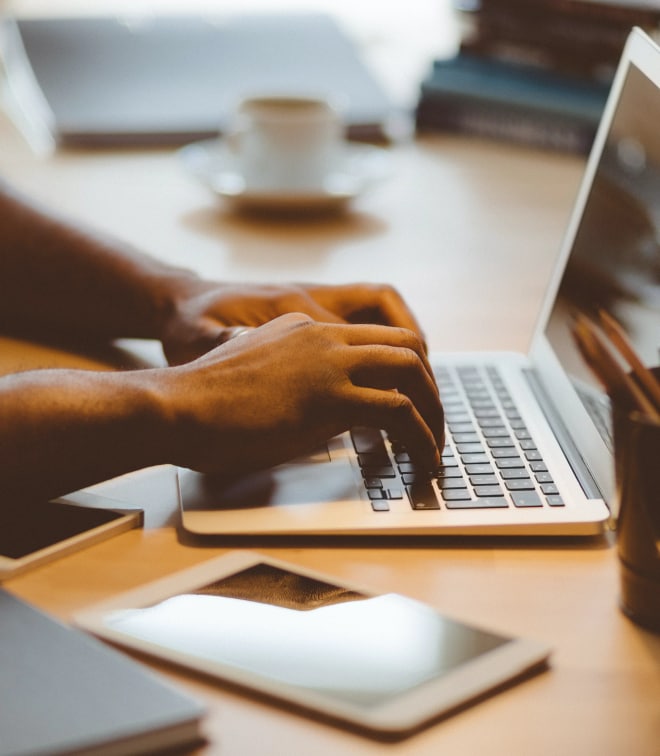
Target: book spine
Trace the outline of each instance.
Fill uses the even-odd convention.
[[[478,16],[481,12],[527,14],[549,14],[562,15],[577,20],[618,23],[625,25],[656,25],[660,23],[660,7],[655,0],[620,0],[616,2],[605,0],[454,0],[454,8],[462,13]]]
[[[530,18],[522,14],[498,13],[480,13],[473,30],[478,37],[488,37],[494,39],[503,39],[530,44],[550,45],[555,44],[570,46],[582,44],[609,52],[615,49],[620,50],[634,22],[623,24],[613,24],[596,20],[580,21],[568,15],[550,14],[546,15],[540,14]],[[650,29],[655,28],[655,24],[651,24],[646,27]],[[638,26],[644,25],[637,21]],[[584,52],[592,52],[588,49]]]
[[[548,72],[603,84],[611,83],[623,47],[601,55],[592,49],[583,53],[580,46],[569,46],[537,45],[530,42],[519,42],[483,37],[479,39],[463,40],[460,45],[460,53],[486,60],[528,67]]]
[[[421,101],[416,112],[416,126],[418,133],[442,131],[489,138],[552,150],[582,154],[589,154],[597,126],[590,123],[549,116],[540,112],[526,111],[522,109],[502,108],[479,102],[439,100],[432,102]]]
[[[567,120],[571,122],[587,122],[594,125],[598,124],[609,90],[609,84],[599,84],[590,80],[568,77],[530,67],[459,55],[452,60],[435,60],[430,76],[422,85],[420,101],[429,105],[436,103],[442,105],[479,105],[489,109],[529,114],[537,113],[542,117]]]

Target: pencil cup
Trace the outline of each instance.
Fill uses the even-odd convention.
[[[620,598],[622,611],[638,624],[656,632],[660,632],[660,423],[648,419],[638,412],[619,412],[615,410],[613,415],[616,477],[619,506],[617,529],[617,545],[620,568]],[[660,369],[655,369],[655,375],[660,374]]]

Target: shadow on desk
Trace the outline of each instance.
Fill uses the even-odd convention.
[[[594,536],[439,536],[307,536],[247,536],[207,535],[201,536],[184,531],[179,521],[177,525],[178,540],[181,545],[198,548],[236,548],[252,550],[263,548],[339,548],[354,549],[382,548],[406,550],[446,550],[453,549],[566,551],[571,550],[593,551],[612,549],[615,544],[615,535],[610,533]]]

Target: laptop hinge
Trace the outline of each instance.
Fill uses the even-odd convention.
[[[590,499],[603,498],[602,494],[587,465],[572,439],[564,423],[534,370],[527,368],[522,371],[544,414],[564,454],[584,492],[586,497]]]

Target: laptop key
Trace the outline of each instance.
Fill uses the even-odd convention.
[[[437,480],[442,480],[450,478],[457,478],[462,477],[462,473],[461,469],[457,466],[453,467],[443,467],[438,470],[434,474]]]
[[[484,451],[483,446],[479,443],[457,443],[457,450],[460,455],[471,453],[479,453]]]
[[[481,440],[478,434],[474,432],[468,432],[466,433],[456,433],[454,436],[454,440],[459,448],[461,444],[466,444],[477,443]]]
[[[499,470],[504,470],[518,468],[524,468],[525,464],[523,460],[518,456],[512,456],[499,459],[496,459],[496,464]]]
[[[496,508],[508,508],[508,503],[504,497],[483,497],[476,499],[472,499],[448,501],[444,502],[447,509],[455,510],[460,509],[473,509]]]
[[[497,460],[505,458],[519,458],[519,454],[517,449],[513,446],[508,447],[498,448],[491,448],[491,456]]]
[[[529,479],[529,475],[525,467],[514,467],[512,468],[502,469],[501,472],[502,478],[506,480],[521,479]]]
[[[390,465],[390,460],[384,448],[381,452],[376,452],[358,453],[358,462],[361,468],[376,467]]]
[[[379,500],[372,500],[371,502],[372,510],[376,512],[386,512],[390,509],[388,501],[383,499]]]
[[[463,488],[461,489],[450,489],[442,491],[442,497],[445,502],[451,501],[468,500],[472,498],[467,488]]]
[[[560,494],[552,494],[547,496],[546,497],[546,501],[549,506],[556,507],[560,507],[564,506],[564,502]]]
[[[462,474],[460,478],[442,478],[438,481],[438,485],[443,491],[447,491],[451,488],[466,488],[465,481]]]
[[[528,478],[524,479],[520,479],[506,480],[505,483],[506,486],[509,491],[515,491],[534,490],[535,488],[534,483]]]
[[[451,489],[462,489],[466,488],[464,480],[462,476],[461,477],[449,478],[444,478],[439,480],[438,483],[439,486],[443,491]]]
[[[387,465],[379,467],[371,467],[363,468],[363,476],[366,478],[392,478],[396,477],[396,473],[394,469],[391,465]]]
[[[473,475],[469,475],[470,483],[474,486],[497,486],[499,482],[497,478],[494,474],[477,474]]]
[[[469,453],[461,454],[461,460],[465,465],[472,464],[489,463],[489,458],[487,454],[483,452],[478,453]]]
[[[494,426],[496,427],[484,428],[482,432],[487,439],[504,438],[509,438],[509,431],[502,426]]]
[[[513,441],[510,436],[507,435],[502,437],[488,438],[487,441],[488,446],[492,449],[500,448],[505,447],[513,447],[514,445]]]
[[[466,472],[470,475],[489,475],[493,473],[493,467],[488,463],[477,463],[473,464],[466,464]]]
[[[475,433],[475,428],[472,422],[468,421],[455,422],[455,421],[448,420],[445,417],[446,424],[452,435],[456,438],[456,434],[465,433]]]
[[[497,485],[487,485],[483,486],[475,486],[474,490],[477,497],[482,498],[492,498],[497,497],[504,496],[502,489]]]
[[[499,410],[493,407],[489,408],[477,408],[474,412],[475,416],[480,420],[482,419],[500,419],[500,414]]]
[[[447,424],[451,427],[455,424],[466,423],[472,424],[469,414],[464,412],[453,411],[449,412],[445,411],[445,420]]]
[[[503,424],[498,412],[496,416],[487,417],[483,418],[478,417],[478,422],[479,426],[483,429],[490,428],[502,428]]]
[[[439,509],[440,505],[435,491],[430,481],[421,481],[407,487],[407,491],[411,505],[414,510],[432,510]]]
[[[550,473],[546,471],[536,472],[535,477],[538,483],[554,483],[554,482]]]
[[[384,441],[382,434],[379,429],[359,426],[351,429],[350,434],[355,449],[358,454],[371,452],[386,453]]]
[[[541,507],[543,504],[538,494],[535,490],[530,490],[528,491],[511,491],[511,497],[513,502],[516,507]]]

